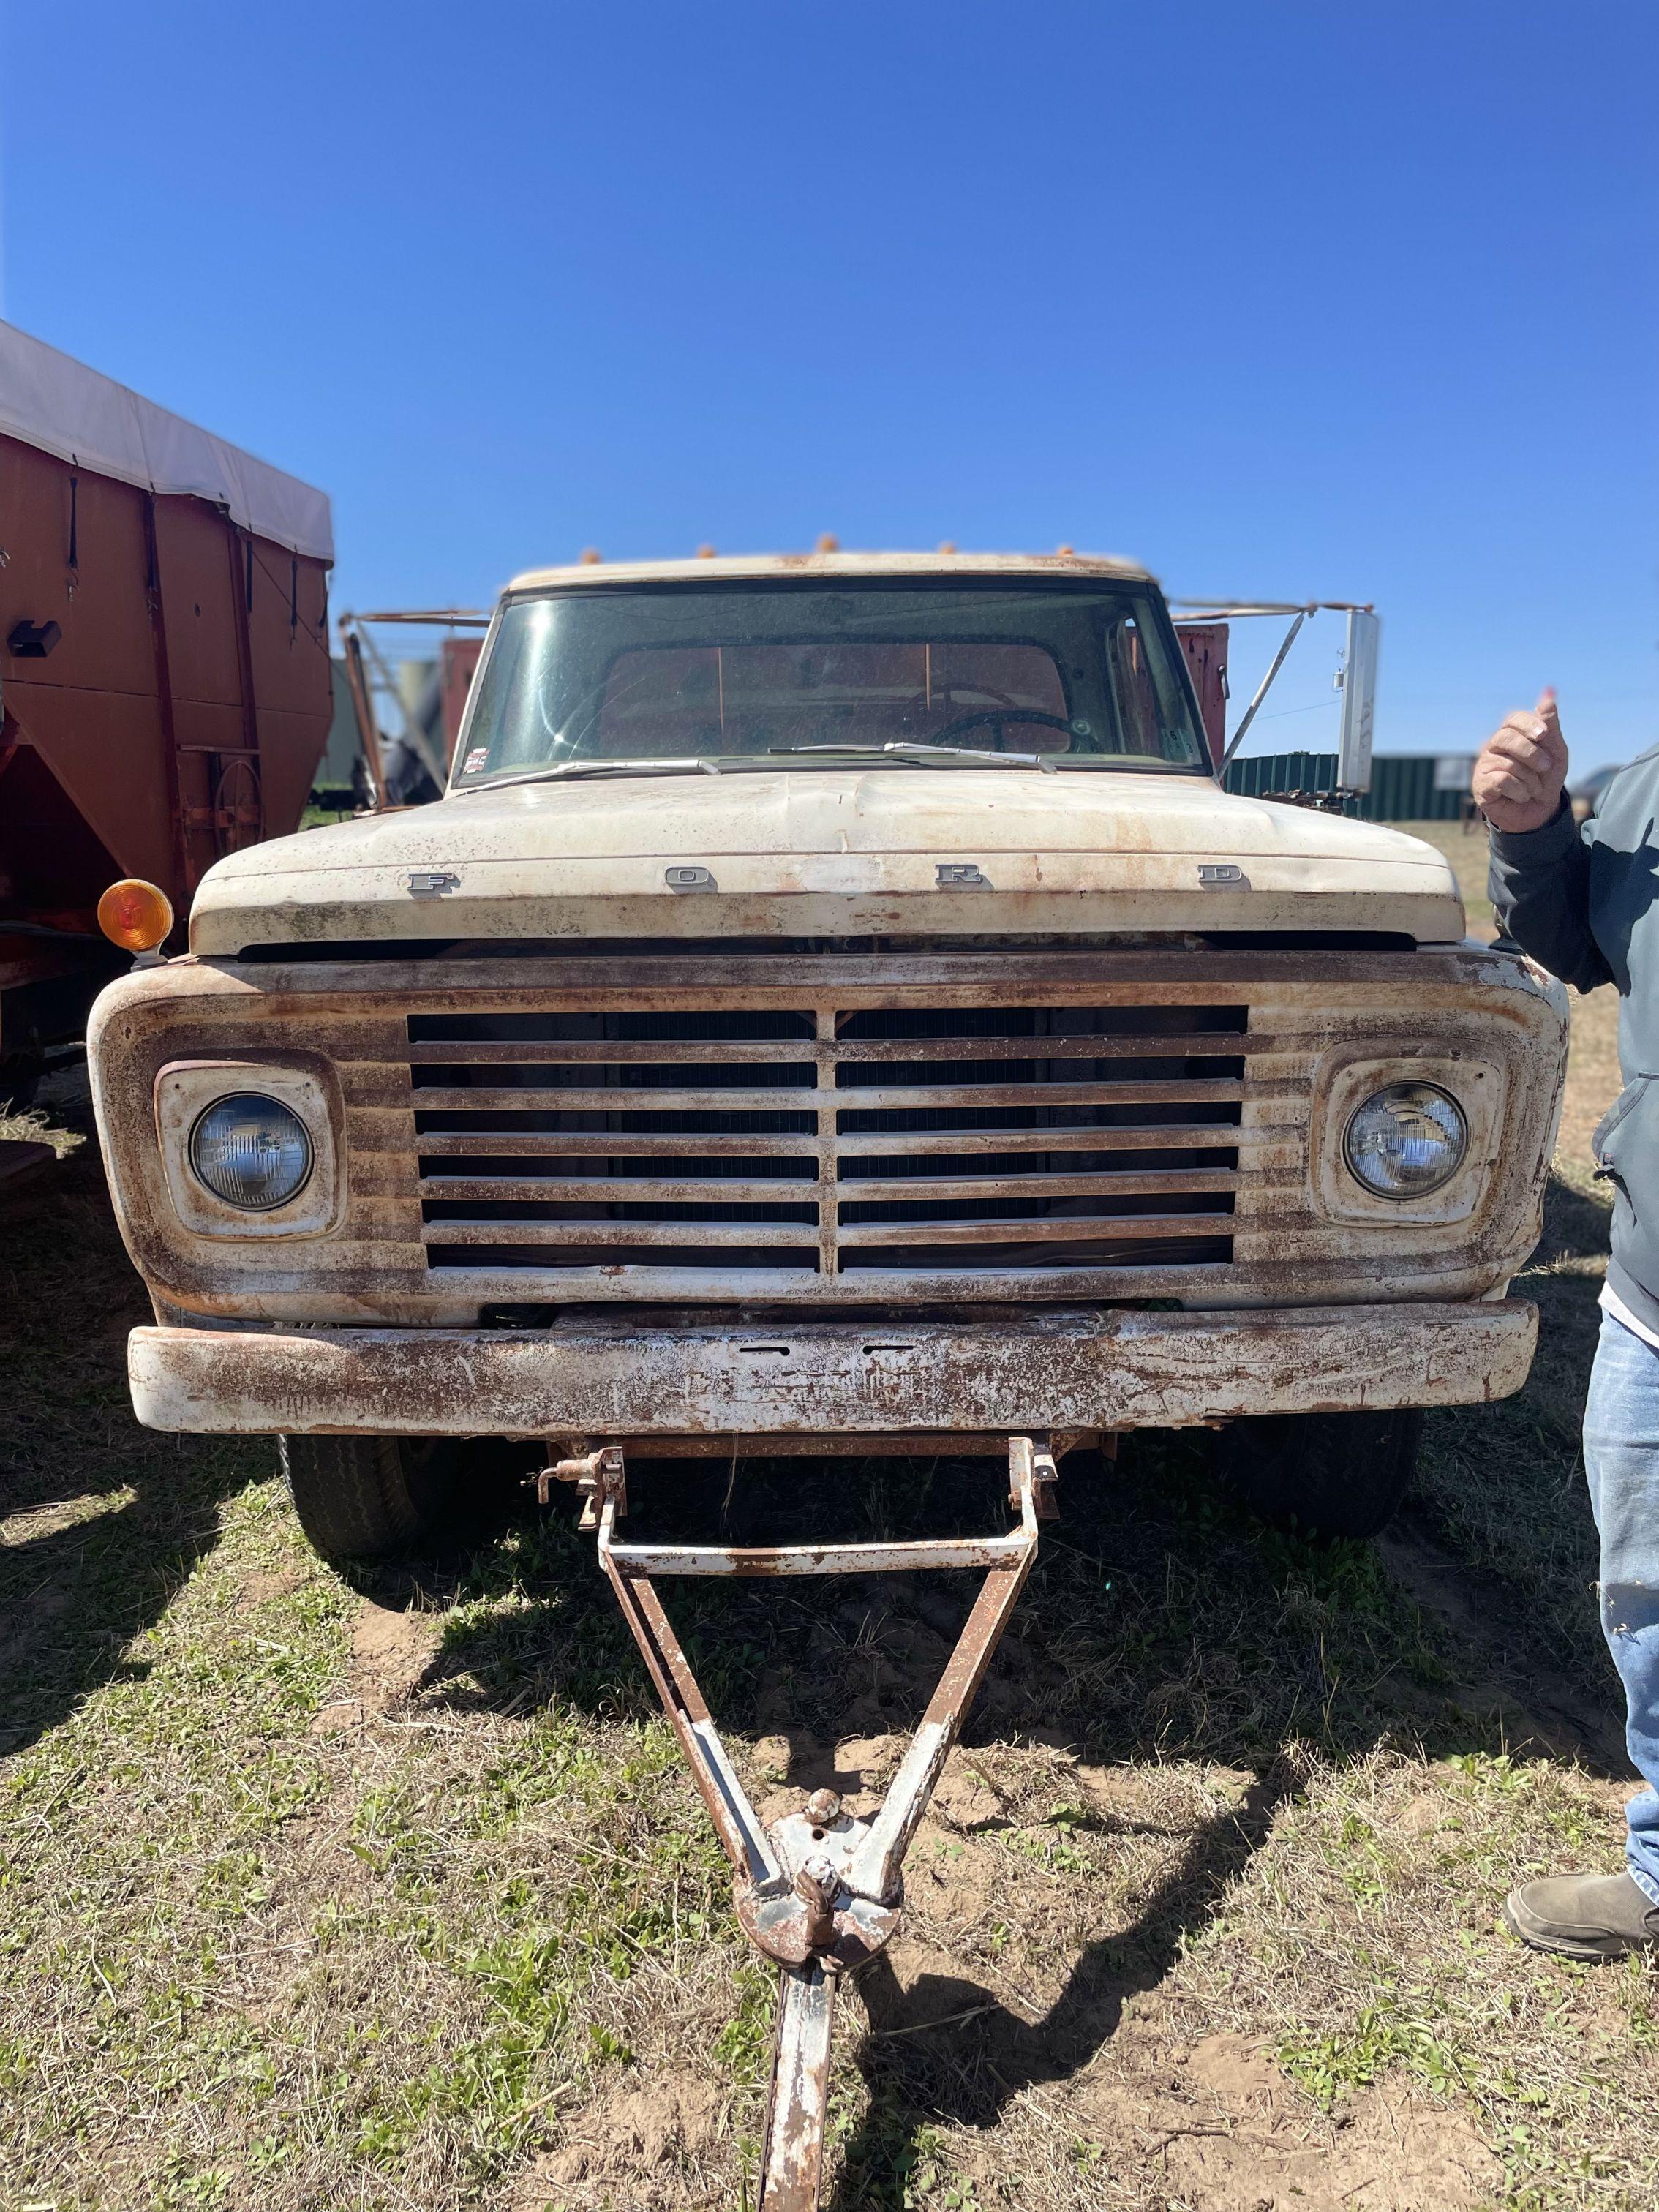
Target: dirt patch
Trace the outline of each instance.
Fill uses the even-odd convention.
[[[927,1820],[919,1831],[906,1863],[906,1891],[913,1912],[924,1908],[931,1919],[966,1928],[975,1926],[995,1905],[1002,1875],[1001,1863],[993,1852],[970,1840],[941,1830],[937,1824]]]
[[[908,1736],[899,1734],[885,1734],[872,1736],[849,1736],[837,1742],[835,1754],[836,1787],[851,1808],[863,1808],[862,1800],[868,1797],[872,1802],[885,1792],[909,1743]]]
[[[700,2159],[720,2142],[730,2123],[731,2092],[687,2071],[641,2081],[635,2075],[607,2088],[569,2120],[561,2146],[538,2157],[520,2179],[512,2200],[512,2212],[573,2212],[573,2208],[625,2203],[642,2212],[705,2202],[704,2196],[690,2194]]]
[[[365,1710],[384,1710],[411,1693],[436,1656],[441,1624],[434,1615],[388,1610],[365,1601],[351,1625],[352,1686]]]
[[[368,1711],[362,1698],[345,1698],[331,1700],[319,1708],[311,1722],[309,1732],[313,1737],[324,1737],[349,1733],[364,1725]]]
[[[951,1753],[933,1799],[932,1812],[945,1825],[961,1829],[973,1829],[992,1824],[1003,1817],[1005,1800],[992,1789],[982,1773],[968,1764],[959,1751]]]
[[[1364,2091],[1329,2119],[1316,2112],[1278,2069],[1260,2041],[1225,2033],[1203,2039],[1185,2053],[1175,2051],[1158,2080],[1101,2089],[1079,2104],[1109,2141],[1131,2137],[1162,2176],[1170,2197],[1198,2212],[1455,2212],[1489,2202],[1502,2177],[1502,2166],[1465,2118],[1392,2083]]]
[[[243,1577],[236,1601],[238,1612],[252,1612],[265,1603],[283,1598],[304,1585],[310,1577],[297,1571],[276,1572],[255,1569]]]

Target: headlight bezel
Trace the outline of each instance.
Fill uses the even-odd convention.
[[[180,1226],[194,1237],[217,1241],[319,1236],[336,1231],[344,1217],[347,1199],[341,1094],[333,1066],[320,1054],[295,1053],[278,1059],[173,1061],[162,1066],[155,1079],[155,1127],[167,1199]],[[218,1103],[243,1094],[270,1100],[295,1115],[310,1145],[310,1170],[291,1194],[264,1207],[254,1208],[227,1200],[200,1179],[192,1161],[192,1139],[204,1118]]]
[[[1341,1140],[1342,1158],[1349,1174],[1364,1192],[1392,1206],[1408,1206],[1431,1199],[1458,1176],[1469,1155],[1469,1116],[1454,1093],[1443,1084],[1415,1079],[1384,1084],[1354,1103],[1344,1121]],[[1452,1127],[1448,1143],[1455,1146],[1444,1166],[1431,1178],[1407,1188],[1391,1188],[1365,1173],[1354,1134],[1363,1115],[1388,1102],[1402,1101],[1414,1095],[1439,1102],[1449,1109]]]
[[[1334,1229],[1394,1231],[1419,1237],[1443,1231],[1449,1237],[1468,1235],[1468,1224],[1493,1204],[1504,1178],[1495,1171],[1510,1079],[1502,1062],[1475,1049],[1438,1048],[1385,1033],[1345,1040],[1315,1056],[1309,1074],[1313,1091],[1308,1170],[1314,1211]],[[1344,1142],[1351,1118],[1369,1098],[1395,1085],[1424,1085],[1444,1092],[1462,1113],[1468,1138],[1461,1164],[1453,1174],[1427,1194],[1401,1197],[1381,1195],[1359,1180],[1349,1167]]]

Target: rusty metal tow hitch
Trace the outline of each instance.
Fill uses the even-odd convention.
[[[837,1982],[879,1953],[900,1923],[902,1862],[1036,1555],[1039,1518],[1054,1518],[1055,1464],[1047,1447],[1023,1436],[1009,1439],[1010,1504],[1019,1522],[1005,1536],[769,1548],[617,1543],[615,1525],[627,1512],[624,1454],[610,1445],[545,1469],[534,1480],[544,1503],[552,1480],[573,1482],[585,1498],[580,1526],[597,1528],[599,1559],[644,1659],[723,1846],[733,1864],[736,1913],[746,1934],[781,1969],[780,2004],[759,2196],[761,2212],[810,2212],[819,2204],[830,2039]],[[802,1809],[763,1830],[732,1765],[652,1581],[655,1576],[811,1576],[982,1567],[987,1577],[883,1806],[871,1817],[848,1814],[833,1790],[815,1791]]]

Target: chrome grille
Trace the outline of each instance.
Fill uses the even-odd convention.
[[[765,1010],[625,1007],[409,1016],[408,1054],[428,1270],[627,1270],[642,1293],[689,1269],[867,1277],[875,1293],[884,1277],[1212,1267],[1231,1261],[1240,1125],[1251,1039],[1246,1004],[932,1006],[913,1003],[852,1010],[803,1004]]]

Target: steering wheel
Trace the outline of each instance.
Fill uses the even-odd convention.
[[[998,730],[998,744],[1001,746],[1001,726],[1009,722],[1023,722],[1063,731],[1069,738],[1078,734],[1070,720],[1060,715],[1011,707],[975,711],[958,717],[927,741],[937,745],[981,727],[994,726]]]

